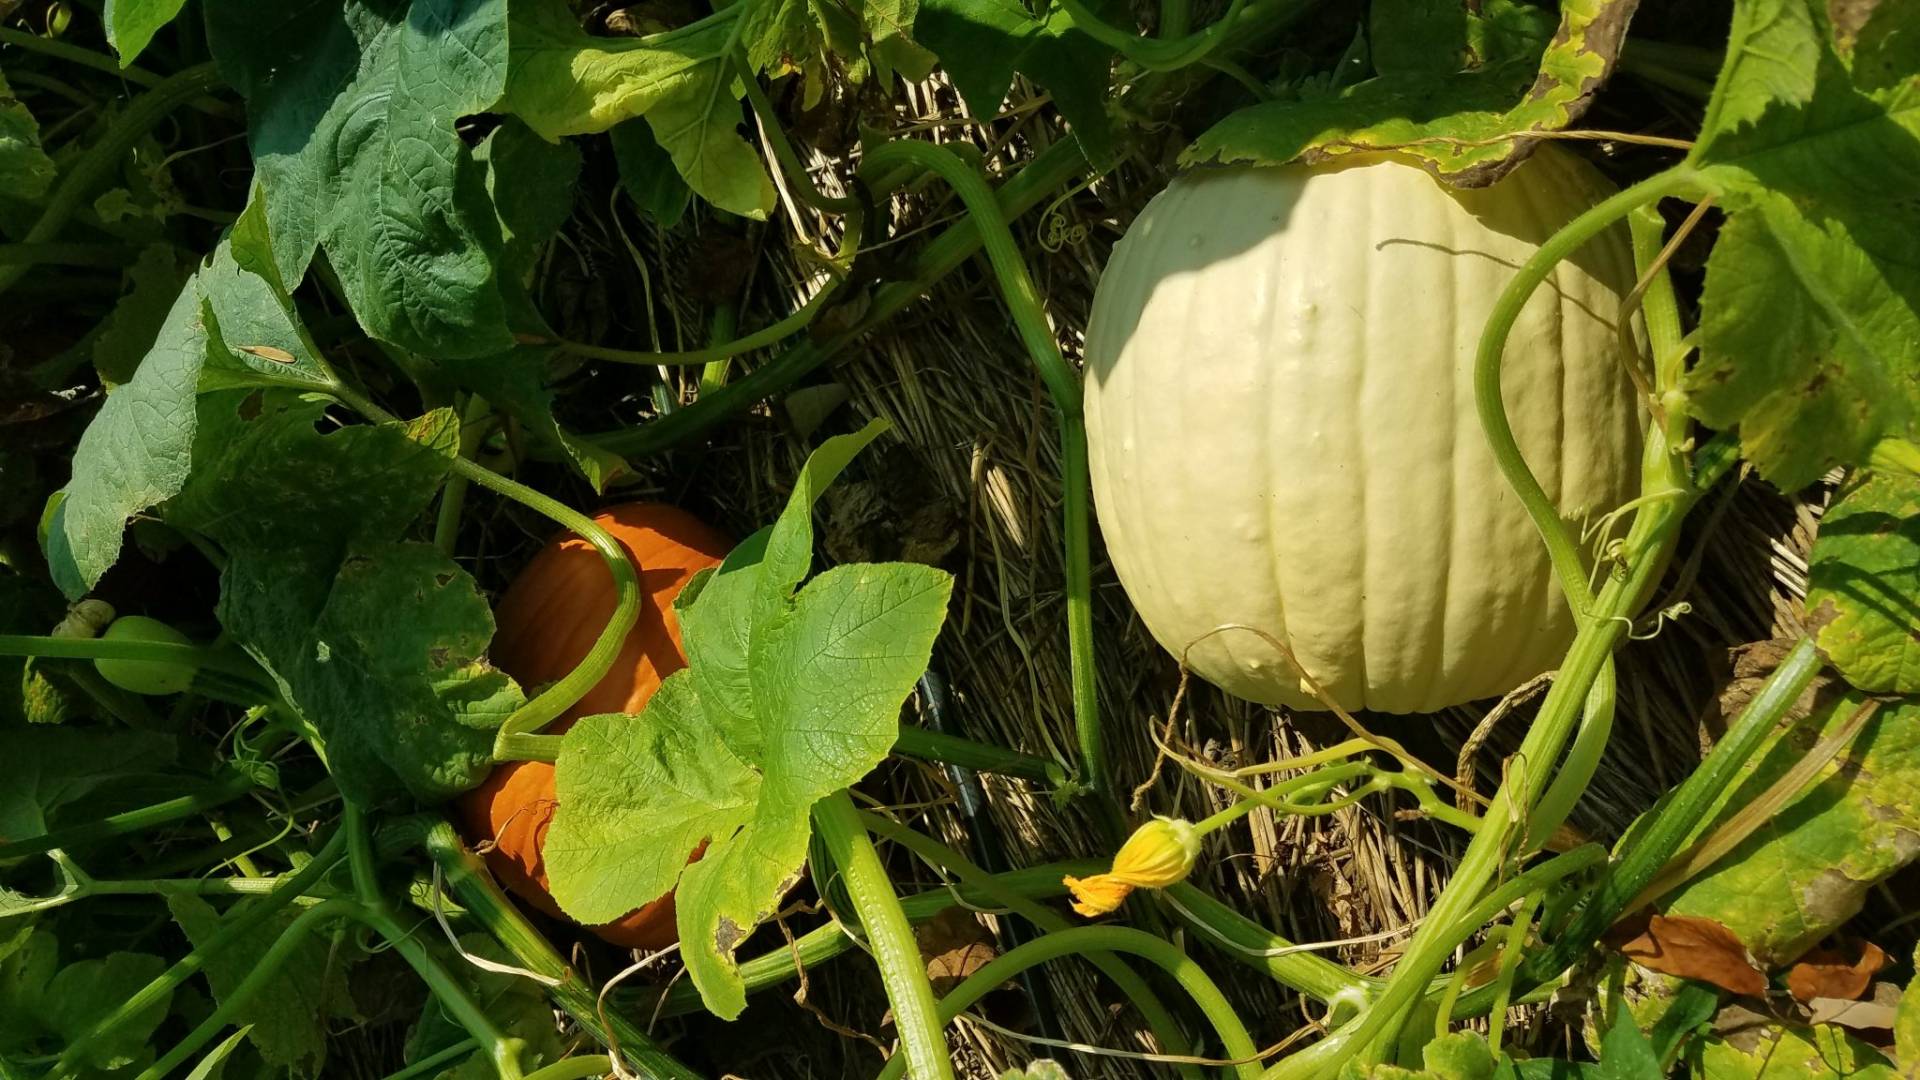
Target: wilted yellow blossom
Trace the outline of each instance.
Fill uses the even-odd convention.
[[[1162,888],[1185,880],[1194,865],[1200,848],[1200,835],[1189,822],[1178,819],[1157,817],[1136,830],[1117,853],[1110,871],[1083,879],[1067,876],[1062,880],[1075,897],[1072,906],[1077,913],[1091,918],[1117,910],[1134,888]]]

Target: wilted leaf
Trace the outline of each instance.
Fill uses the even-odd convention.
[[[1748,949],[1732,931],[1713,919],[1699,916],[1669,916],[1654,913],[1638,931],[1630,935],[1618,930],[1610,936],[1622,954],[1644,968],[1679,977],[1707,982],[1744,996],[1763,996],[1767,988],[1767,978],[1751,959]]]
[[[1816,779],[1740,845],[1665,899],[1666,914],[1707,916],[1728,927],[1769,967],[1785,964],[1843,925],[1860,907],[1868,890],[1920,855],[1920,705],[1904,700],[1883,702],[1838,756],[1818,773]],[[1689,838],[1689,844],[1739,811],[1801,760],[1817,742],[1849,722],[1864,700],[1858,694],[1824,694],[1815,713],[1784,737],[1772,736]]]
[[[1887,957],[1879,947],[1870,942],[1861,942],[1858,948],[1849,951],[1818,949],[1806,954],[1788,971],[1787,984],[1794,997],[1801,1002],[1811,1002],[1817,998],[1860,999],[1872,984],[1872,977],[1886,965]]]
[[[1182,155],[1182,163],[1257,164],[1331,160],[1348,154],[1390,150],[1410,158],[1451,184],[1484,187],[1517,166],[1531,147],[1526,133],[1563,130],[1586,111],[1617,57],[1637,0],[1571,0],[1560,4],[1560,28],[1549,37],[1505,4],[1431,6],[1452,13],[1442,40],[1460,42],[1462,65],[1478,60],[1475,70],[1383,70],[1380,77],[1351,86],[1334,99],[1265,102],[1233,113],[1196,140]],[[1406,50],[1389,51],[1389,63]]]

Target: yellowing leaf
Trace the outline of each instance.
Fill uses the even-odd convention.
[[[1853,685],[1872,692],[1920,693],[1920,481],[1892,474],[1875,474],[1845,493],[1823,516],[1810,558],[1807,609],[1819,628],[1816,642]]]

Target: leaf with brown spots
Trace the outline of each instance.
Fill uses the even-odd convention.
[[[1622,954],[1640,966],[1669,975],[1707,982],[1743,996],[1761,996],[1767,991],[1767,977],[1753,961],[1740,939],[1722,924],[1701,916],[1668,916],[1655,914],[1635,933],[1628,935],[1626,927],[1617,928],[1625,939],[1616,946]]]

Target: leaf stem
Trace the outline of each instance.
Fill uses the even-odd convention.
[[[779,165],[807,204],[817,210],[835,214],[845,214],[859,209],[859,200],[851,197],[830,197],[820,191],[787,136],[771,103],[759,83],[757,74],[739,51],[735,50],[732,58],[746,97],[763,133]]]
[[[699,1080],[698,1076],[660,1048],[648,1034],[619,1011],[603,1011],[592,989],[509,901],[487,873],[483,862],[463,845],[452,825],[442,819],[427,827],[424,840],[426,850],[440,870],[449,889],[471,917],[486,929],[509,952],[515,964],[549,980],[548,992],[553,1001],[596,1041],[620,1055],[631,1070],[647,1080]]]
[[[133,99],[96,142],[64,169],[61,180],[48,197],[38,219],[20,240],[25,244],[37,244],[52,241],[82,204],[97,192],[133,146],[175,109],[198,97],[220,80],[216,65],[210,61],[183,70],[164,79]],[[5,292],[31,269],[33,262],[18,261],[0,265],[0,294]]]
[[[1100,727],[1096,662],[1094,658],[1090,540],[1091,496],[1087,444],[1079,379],[1062,355],[1022,255],[984,177],[948,149],[921,141],[898,140],[869,151],[861,165],[862,174],[875,176],[906,165],[939,175],[962,201],[977,229],[1007,308],[1032,361],[1057,408],[1062,462],[1065,593],[1073,707],[1081,776],[1097,797],[1110,832],[1118,836],[1121,817],[1108,772],[1103,735]]]
[[[193,816],[239,799],[254,787],[255,779],[243,770],[230,768],[210,784],[192,794],[55,830],[42,835],[0,844],[0,862],[42,853],[55,849],[68,849],[110,838],[142,831]]]
[[[0,45],[10,45],[109,74],[144,88],[152,88],[166,81],[159,74],[138,66],[123,67],[111,56],[64,41],[9,27],[0,27]],[[187,106],[216,117],[233,118],[237,113],[230,104],[208,97],[197,97],[187,102]]]
[[[949,1022],[995,988],[1033,966],[1067,955],[1101,952],[1134,954],[1160,967],[1185,990],[1216,1031],[1237,1076],[1244,1080],[1260,1077],[1259,1052],[1240,1018],[1201,967],[1176,946],[1143,932],[1119,926],[1100,925],[1081,927],[1050,933],[1023,944],[979,968],[939,1002],[941,1021]],[[897,1053],[879,1074],[880,1080],[899,1080],[906,1062]]]
[[[862,924],[890,1004],[895,1028],[905,1051],[902,1058],[916,1080],[952,1080],[952,1065],[930,982],[911,926],[848,791],[842,789],[816,802],[812,811],[815,829],[845,883],[847,893]]]
[[[748,335],[729,341],[699,349],[674,352],[660,352],[622,349],[566,340],[553,342],[560,351],[588,358],[617,363],[652,366],[700,366],[720,362],[776,344],[805,329],[834,299],[838,289],[830,284],[817,292],[801,307],[782,319]]]
[[[902,724],[891,752],[924,760],[959,766],[973,770],[1024,779],[1058,788],[1068,781],[1066,771],[1058,762],[983,742],[910,725]]]

